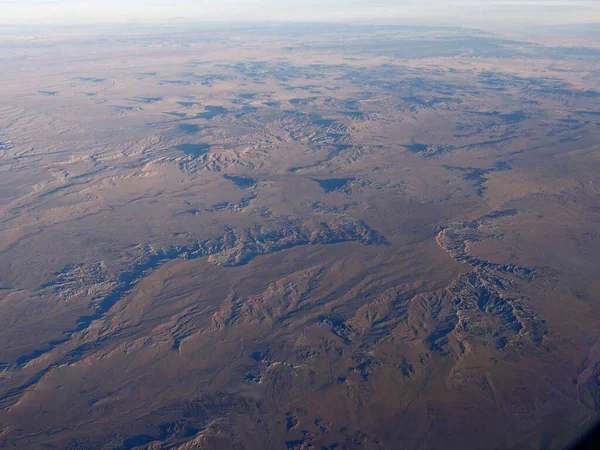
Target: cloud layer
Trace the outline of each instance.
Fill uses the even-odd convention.
[[[266,21],[280,20],[293,21],[389,21],[400,23],[418,23],[473,24],[480,22],[561,23],[593,22],[600,21],[600,2],[596,0],[375,0],[178,0],[170,1],[156,0],[0,0],[0,23],[26,24],[43,23],[70,24],[108,22],[116,23],[129,22],[163,22],[182,18],[201,21],[237,21],[241,20]]]

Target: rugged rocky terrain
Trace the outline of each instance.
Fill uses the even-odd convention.
[[[30,36],[0,35],[0,407],[0,448],[109,449],[562,449],[600,419],[600,323],[598,265],[600,246],[600,109],[600,47],[593,41],[562,46],[468,29],[401,27],[303,27],[231,27],[175,31],[121,30],[118,38],[96,33],[45,36],[44,45]]]

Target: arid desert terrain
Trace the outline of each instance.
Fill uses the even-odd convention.
[[[565,39],[535,40],[470,29],[377,26],[239,25],[52,32],[48,36],[5,30],[0,35],[0,449],[178,449],[337,449],[562,449],[600,418],[600,43]]]

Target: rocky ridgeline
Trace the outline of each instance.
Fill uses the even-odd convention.
[[[258,256],[302,245],[317,244],[331,244],[345,242],[358,242],[364,245],[386,245],[385,238],[362,221],[349,220],[338,222],[323,221],[313,225],[302,222],[279,228],[271,228],[263,226],[258,226],[239,231],[229,228],[223,235],[211,240],[199,242],[181,251],[181,257],[188,258],[209,256],[209,261],[215,264],[225,266],[235,266],[244,264]]]
[[[363,179],[354,179],[339,189],[339,191],[344,193],[350,195],[363,192],[367,189],[380,191],[384,189],[392,183],[378,183]],[[352,161],[348,162],[351,163]]]
[[[501,237],[501,233],[496,230],[495,221],[501,218],[513,216],[519,213],[513,209],[507,211],[499,211],[482,217],[471,222],[458,222],[452,223],[441,229],[436,238],[438,245],[448,253],[453,259],[470,265],[477,268],[487,268],[496,270],[503,273],[512,274],[528,280],[533,279],[534,275],[534,271],[528,268],[512,264],[497,264],[472,256],[469,252],[469,245],[487,239],[496,239]]]
[[[496,221],[501,218],[509,217],[519,214],[514,210],[494,212],[471,222],[461,222],[453,223],[442,229],[436,237],[437,243],[456,260],[471,265],[476,270],[460,276],[446,289],[456,314],[454,319],[450,321],[449,329],[465,344],[475,339],[488,341],[493,339],[497,348],[502,348],[511,343],[528,339],[536,344],[540,343],[546,332],[542,321],[538,320],[532,312],[528,310],[525,303],[526,298],[518,295],[511,295],[515,288],[512,276],[528,281],[533,280],[535,273],[533,269],[511,264],[498,264],[472,256],[469,252],[469,244],[489,239],[497,239],[503,235],[496,228]],[[433,341],[438,341],[441,336],[433,336]]]
[[[350,207],[358,205],[357,201],[340,205],[332,205],[322,201],[312,200],[314,201],[306,202],[302,205],[309,208],[315,213],[327,215],[332,214],[343,214],[347,212]]]
[[[499,348],[503,348],[510,344],[524,343],[528,341],[536,345],[541,343],[546,331],[545,326],[526,305],[526,298],[518,295],[511,295],[514,287],[510,280],[498,275],[498,271],[492,268],[484,268],[459,276],[447,290],[456,315],[456,319],[452,330],[467,352],[476,343],[482,343]]]
[[[240,230],[229,228],[221,235],[215,238],[202,241],[197,241],[187,246],[172,246],[166,249],[158,248],[148,244],[136,247],[137,255],[130,255],[127,260],[121,262],[120,274],[116,275],[101,261],[90,264],[70,265],[57,274],[54,281],[41,286],[41,294],[44,290],[52,289],[53,294],[66,299],[78,296],[86,296],[90,301],[90,307],[94,313],[80,317],[74,329],[65,331],[62,339],[50,342],[46,347],[21,356],[16,364],[22,366],[48,352],[56,346],[68,341],[74,333],[85,329],[95,320],[99,319],[115,304],[131,291],[140,280],[167,261],[179,258],[190,259],[208,256],[208,260],[214,264],[227,267],[243,265],[258,256],[303,245],[332,244],[346,242],[357,242],[363,245],[388,245],[385,238],[362,221],[349,219],[336,222],[332,221],[310,222],[296,221],[283,217],[272,227],[261,226]]]
[[[246,210],[257,197],[256,195],[253,195],[242,198],[238,203],[231,202],[227,202],[219,203],[214,205],[210,208],[205,211],[209,212],[218,212],[225,211],[236,212],[240,212]]]
[[[129,269],[117,276],[106,268],[104,262],[80,265],[70,265],[57,274],[55,280],[43,286],[42,289],[53,289],[60,297],[68,298],[85,293],[92,298],[97,297],[96,293],[105,293],[116,286],[120,289],[126,284],[133,284],[149,270],[156,268],[166,261],[178,258],[193,259],[207,256],[209,261],[217,265],[228,267],[243,265],[259,256],[303,245],[332,244],[346,242],[357,242],[363,245],[387,245],[386,239],[361,220],[348,219],[339,221],[302,222],[290,220],[286,223],[280,223],[278,227],[260,226],[239,230],[228,227],[221,236],[201,241],[196,241],[188,246],[174,246],[164,249],[148,245],[138,246],[139,255],[125,265],[129,265]]]
[[[262,163],[258,163],[254,161],[250,161],[247,153],[236,151],[226,151],[222,152],[212,152],[198,156],[188,156],[175,159],[179,168],[184,172],[190,173],[203,172],[221,172],[230,167],[235,165],[241,167],[251,170],[262,167]]]
[[[76,265],[72,264],[67,266],[55,275],[55,279],[49,283],[42,286],[42,290],[50,290],[63,300],[70,300],[82,296],[89,298],[93,304],[98,299],[110,292],[116,286],[116,278],[115,274],[110,272],[103,261],[98,261],[87,264]]]
[[[287,133],[290,139],[299,142],[307,142],[313,145],[336,144],[348,143],[349,135],[349,129],[345,124],[331,120],[326,119],[319,115],[315,114],[308,114],[297,112],[289,112],[276,124]]]
[[[450,145],[444,145],[422,144],[410,144],[402,146],[409,151],[414,154],[424,159],[430,158],[444,154],[453,152],[457,150],[456,146]]]

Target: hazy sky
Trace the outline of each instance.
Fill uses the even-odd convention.
[[[0,23],[26,24],[45,23],[72,24],[107,22],[166,22],[176,20],[232,20],[355,21],[384,21],[401,23],[466,24],[505,21],[513,22],[550,23],[600,22],[600,0],[371,0],[164,0],[0,0]]]

